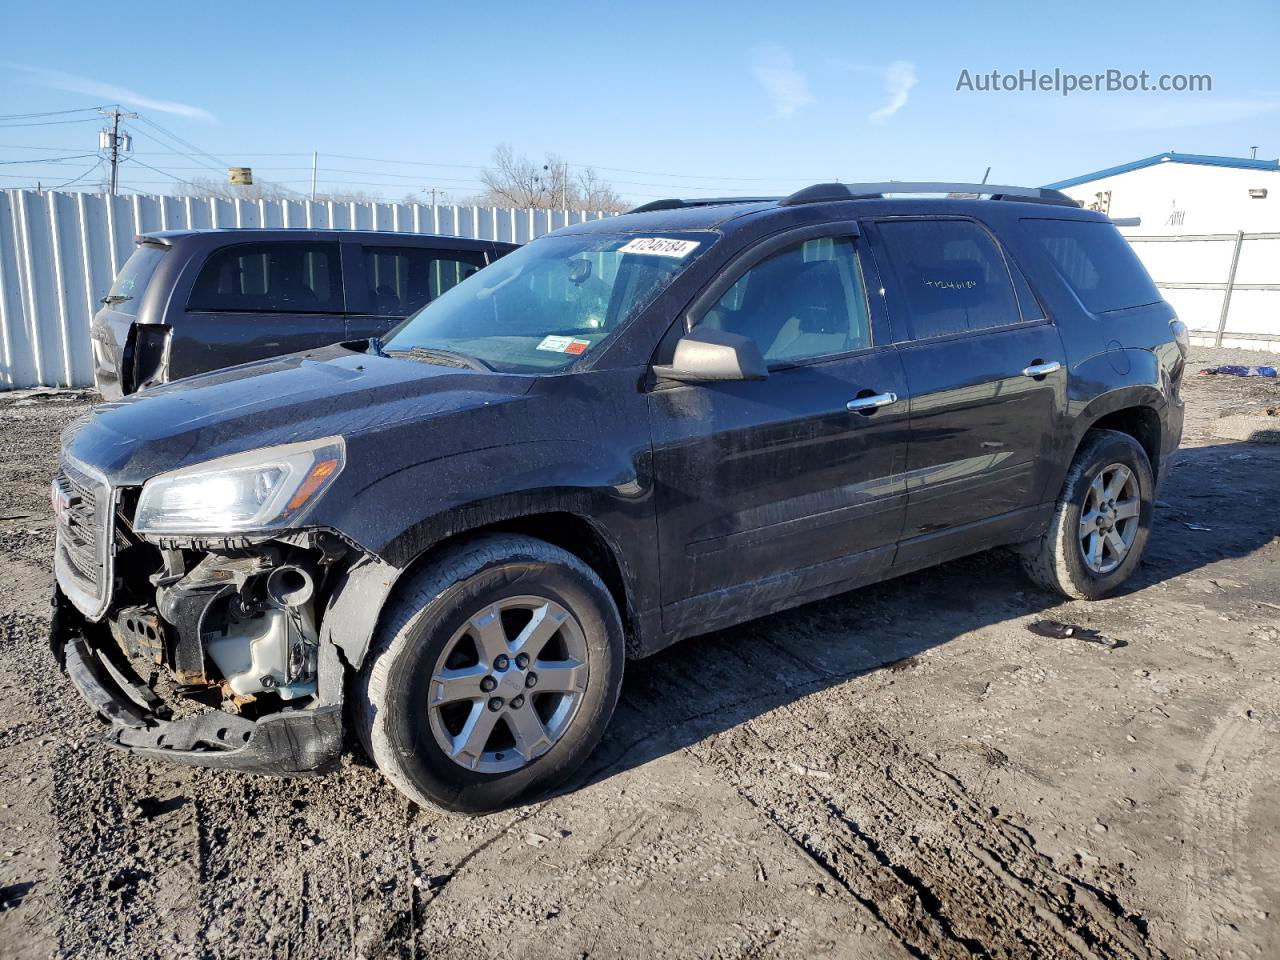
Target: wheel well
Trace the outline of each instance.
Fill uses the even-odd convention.
[[[620,614],[629,640],[634,639],[636,629],[625,581],[615,553],[609,543],[591,523],[576,514],[564,512],[551,512],[513,518],[466,530],[443,539],[413,561],[414,568],[426,562],[443,547],[485,533],[516,533],[542,540],[577,556],[599,576],[610,593]]]
[[[1161,424],[1157,412],[1150,407],[1138,406],[1123,409],[1107,414],[1091,425],[1090,429],[1108,429],[1128,434],[1142,446],[1150,461],[1154,476],[1159,477],[1161,442]]]

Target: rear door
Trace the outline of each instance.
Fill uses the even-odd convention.
[[[1032,521],[1051,473],[1056,436],[1063,427],[1066,375],[1062,344],[1056,327],[1047,319],[1020,273],[985,226],[965,218],[903,218],[878,221],[870,232],[887,295],[910,394],[910,438],[906,465],[908,492],[905,528],[896,563],[905,566],[965,553]]]
[[[344,264],[347,270],[350,310],[346,325],[346,338],[353,339],[384,336],[403,319],[486,265],[485,253],[406,244],[403,238],[359,240],[343,240]]]
[[[675,632],[699,632],[748,603],[756,613],[805,591],[869,574],[888,565],[902,525],[906,498],[901,476],[906,456],[907,404],[904,374],[897,350],[890,345],[878,300],[866,295],[880,283],[865,279],[854,226],[796,240],[776,238],[727,269],[693,308],[690,322],[753,337],[771,369],[766,380],[696,384],[659,383],[650,393],[665,628]],[[733,588],[754,583],[749,596],[726,604]]]
[[[199,270],[183,315],[173,327],[170,362],[170,379],[334,343],[345,339],[345,303],[339,246],[336,240],[270,240],[229,245],[213,251]]]

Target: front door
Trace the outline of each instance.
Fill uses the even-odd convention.
[[[906,470],[908,501],[905,528],[897,562],[903,567],[970,551],[986,540],[1002,540],[1034,520],[1052,468],[1054,443],[1064,415],[1066,371],[1061,340],[1055,326],[1046,319],[1017,268],[986,229],[973,220],[940,218],[880,220],[871,231],[911,397],[910,439]]]
[[[690,322],[753,337],[770,367],[765,380],[698,384],[659,383],[650,394],[665,629],[684,634],[742,617],[745,605],[755,614],[778,608],[822,587],[865,577],[888,566],[904,520],[907,417],[906,381],[897,348],[879,343],[887,337],[878,296],[872,309],[863,270],[854,228],[845,233],[773,242],[733,264],[711,288],[725,292],[691,313]]]

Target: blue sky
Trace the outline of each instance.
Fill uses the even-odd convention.
[[[459,197],[475,191],[475,174],[499,142],[536,157],[553,151],[574,165],[592,165],[627,197],[786,192],[820,179],[980,179],[989,164],[993,183],[1045,183],[1166,150],[1244,156],[1253,144],[1266,159],[1280,156],[1280,4],[1271,2],[1126,4],[1089,2],[1053,7],[1054,16],[1037,18],[1021,3],[707,3],[685,2],[433,3],[168,3],[6,3],[0,21],[11,42],[0,65],[0,115],[53,111],[119,101],[208,154],[195,154],[138,121],[134,164],[122,181],[146,192],[163,192],[174,177],[218,176],[222,163],[252,165],[256,176],[306,190],[310,150],[321,151],[322,185],[396,196],[433,187]],[[955,90],[960,71],[1021,69],[1210,74],[1212,93],[980,93]],[[58,184],[89,169],[93,156],[38,167],[7,162],[95,151],[97,124],[65,116],[0,121],[0,185]],[[334,154],[399,161],[338,159]]]

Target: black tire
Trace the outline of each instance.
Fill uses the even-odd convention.
[[[502,809],[563,782],[594,750],[609,723],[620,691],[625,659],[624,632],[615,604],[600,578],[576,556],[542,541],[521,535],[484,535],[448,549],[399,587],[384,611],[379,630],[357,679],[353,708],[356,730],[367,752],[388,780],[414,802],[472,814]],[[568,726],[550,749],[515,771],[493,773],[470,770],[451,759],[431,732],[427,706],[431,674],[451,637],[476,612],[504,597],[534,594],[551,598],[576,619],[586,643],[589,669],[586,688]]]
[[[1155,484],[1152,468],[1146,452],[1130,435],[1110,430],[1096,429],[1088,432],[1071,465],[1058,498],[1049,528],[1044,535],[1017,548],[1027,575],[1038,585],[1069,598],[1095,600],[1106,596],[1124,583],[1138,566],[1150,532]],[[1094,572],[1087,564],[1079,533],[1082,512],[1089,489],[1096,476],[1111,464],[1122,464],[1132,470],[1138,485],[1140,509],[1136,531],[1127,553],[1116,568],[1105,573]]]

